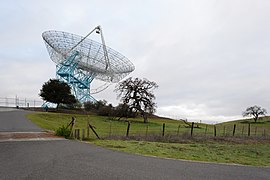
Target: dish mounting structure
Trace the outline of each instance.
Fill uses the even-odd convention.
[[[65,32],[57,31],[45,31],[42,36],[51,59],[56,63],[56,77],[62,81],[66,82],[70,86],[75,97],[82,103],[89,101],[96,102],[96,99],[90,95],[92,94],[96,94],[106,89],[110,84],[118,82],[125,77],[135,69],[134,65],[124,56],[118,52],[105,45],[105,42],[101,26],[97,26],[84,37]],[[106,82],[98,88],[90,90],[91,84],[94,79],[97,79]],[[86,38],[94,32],[100,35],[102,44],[99,43],[88,38]]]

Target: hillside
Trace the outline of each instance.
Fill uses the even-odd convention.
[[[235,134],[240,135],[247,135],[249,127],[250,127],[250,135],[253,136],[263,136],[270,135],[270,116],[266,116],[264,117],[260,117],[256,123],[255,122],[253,119],[244,119],[231,121],[217,124],[216,126],[220,128],[221,129],[225,127],[225,131],[233,131],[234,125],[236,125],[236,130]]]

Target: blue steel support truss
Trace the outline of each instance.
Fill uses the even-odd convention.
[[[70,86],[75,97],[82,103],[89,101],[96,102],[95,98],[93,98],[90,94],[90,85],[94,78],[95,78],[95,74],[93,73],[84,71],[78,68],[77,68],[79,60],[80,60],[79,52],[78,51],[74,51],[71,55],[67,57],[65,61],[56,65],[56,72],[57,78],[65,82]]]

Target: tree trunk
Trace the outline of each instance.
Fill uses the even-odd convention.
[[[254,118],[255,124],[257,122],[258,118],[257,114]]]
[[[144,121],[144,123],[148,123],[148,118],[146,113],[144,113],[142,114]]]

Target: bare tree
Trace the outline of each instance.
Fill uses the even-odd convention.
[[[267,112],[266,109],[263,108],[259,106],[254,105],[254,106],[249,107],[244,111],[242,115],[244,116],[242,117],[251,116],[252,116],[255,122],[256,123],[260,115],[266,115]]]
[[[121,101],[125,104],[129,105],[129,106],[132,111],[139,112],[142,116],[144,120],[144,124],[148,122],[148,119],[147,114],[150,113],[150,114],[154,113],[156,105],[154,101],[155,97],[153,93],[153,89],[157,88],[159,86],[154,82],[152,82],[146,79],[142,79],[136,78],[133,80],[131,77],[119,83],[116,87],[115,91],[118,92],[118,98],[122,97],[121,98]]]

